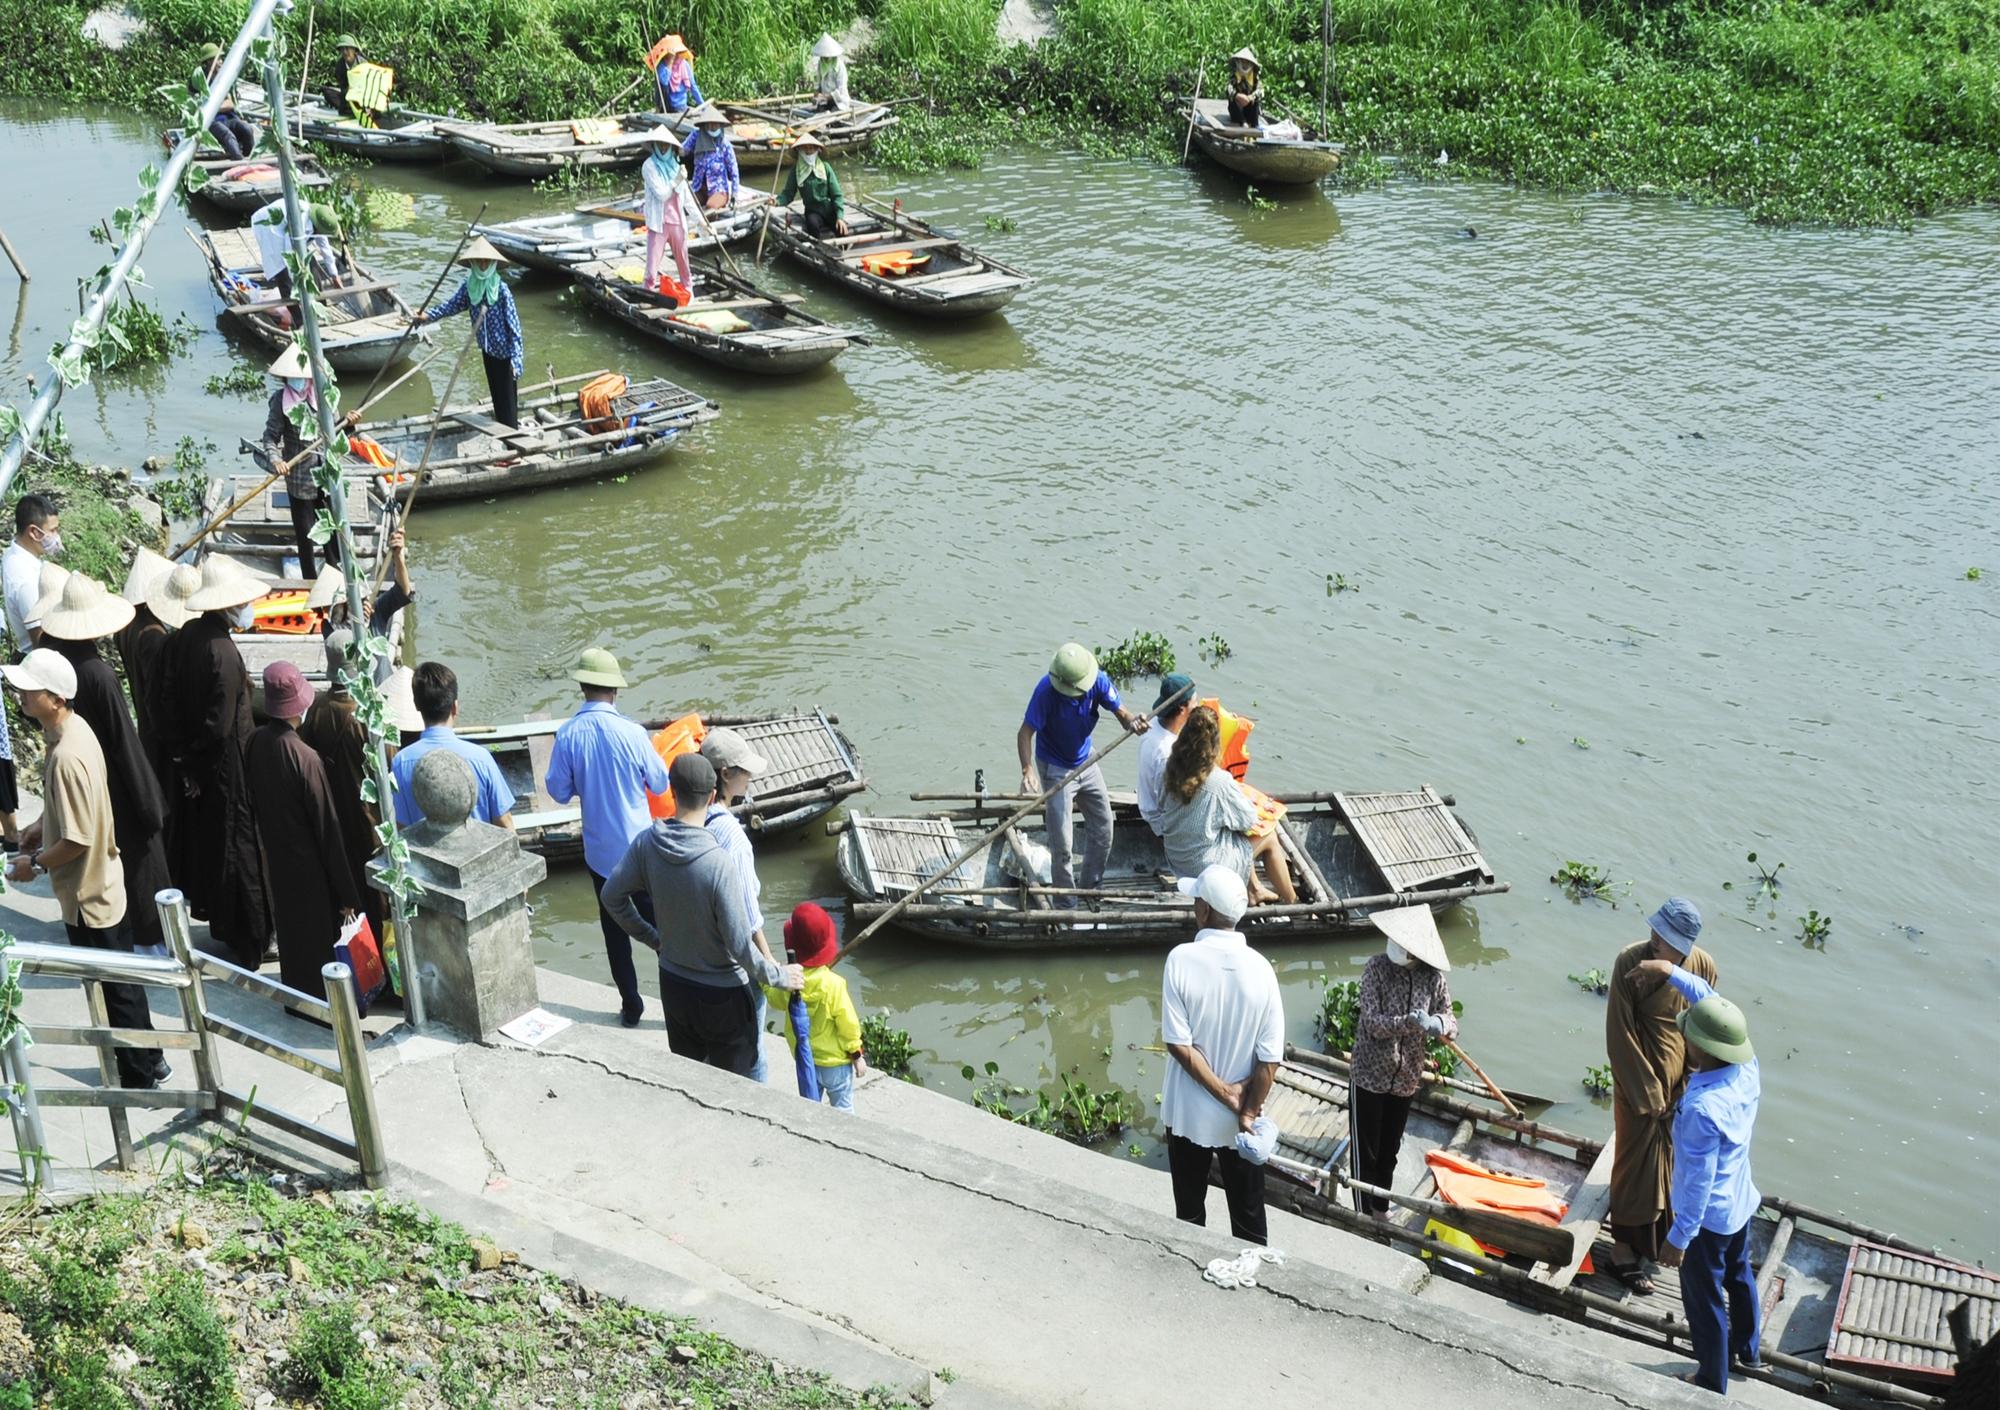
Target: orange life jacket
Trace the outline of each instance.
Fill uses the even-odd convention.
[[[274,634],[305,635],[319,630],[322,615],[319,610],[306,608],[308,594],[307,589],[276,591],[257,599],[253,605],[253,632]]]
[[[584,420],[586,430],[592,433],[606,432],[618,429],[621,422],[612,405],[613,399],[624,394],[629,386],[628,379],[622,374],[606,373],[584,384],[577,393],[579,413]]]
[[[1221,745],[1218,765],[1240,782],[1245,778],[1250,763],[1249,736],[1255,726],[1254,720],[1230,713],[1221,707],[1217,699],[1211,698],[1197,702],[1216,711],[1220,725]]]
[[[698,752],[707,732],[698,713],[690,713],[665,725],[651,737],[652,746],[663,762],[670,767],[673,760],[683,754]],[[674,816],[674,808],[671,791],[658,794],[648,793],[649,813],[655,820]]]
[[[908,250],[896,250],[863,256],[859,262],[864,271],[879,278],[904,277],[920,269],[932,259],[929,254],[918,254]]]
[[[395,461],[378,442],[368,438],[350,433],[348,439],[350,453],[365,463],[380,469],[388,469],[394,465]]]

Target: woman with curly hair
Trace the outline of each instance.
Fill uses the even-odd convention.
[[[1254,904],[1297,901],[1288,866],[1274,829],[1260,840],[1250,835],[1259,822],[1255,808],[1232,777],[1218,766],[1222,736],[1218,714],[1212,707],[1200,706],[1188,713],[1167,760],[1158,829],[1171,868],[1180,876],[1197,876],[1209,865],[1222,865],[1247,879]],[[1265,876],[1260,880],[1254,866],[1261,858]]]

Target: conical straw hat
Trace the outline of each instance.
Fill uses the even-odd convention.
[[[811,50],[812,57],[819,59],[841,56],[844,52],[842,45],[829,33],[823,33]]]
[[[1374,925],[1416,959],[1440,971],[1449,971],[1451,966],[1429,906],[1419,904],[1374,911],[1367,917]]]
[[[56,598],[70,575],[69,570],[47,558],[39,563],[36,604]]]
[[[91,641],[112,634],[129,624],[136,612],[133,606],[122,598],[114,596],[100,583],[83,573],[70,573],[58,592],[35,604],[34,613],[44,634],[68,641]]]
[[[146,605],[156,618],[169,628],[179,629],[197,613],[188,605],[190,599],[200,588],[202,579],[200,570],[190,564],[175,565],[147,596]]]
[[[460,264],[468,264],[481,260],[504,264],[509,262],[504,255],[483,236],[477,236],[458,258],[456,262]]]
[[[127,601],[136,605],[143,602],[164,580],[174,566],[171,560],[148,548],[140,548],[130,569],[121,594]]]
[[[200,564],[201,586],[188,600],[188,607],[197,613],[240,607],[255,601],[269,590],[268,582],[234,559],[212,553]]]
[[[294,341],[281,353],[267,369],[267,374],[281,378],[309,378],[313,375],[309,359],[303,344]]]

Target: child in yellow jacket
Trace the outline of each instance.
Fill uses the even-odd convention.
[[[836,1109],[852,1112],[854,1084],[867,1070],[862,1048],[860,1019],[845,979],[829,966],[839,947],[831,916],[816,903],[801,903],[782,927],[785,944],[805,972],[803,994],[810,1022],[810,1051],[824,1098]],[[796,1038],[786,1017],[791,994],[767,987],[766,996],[789,1046],[796,1052]]]

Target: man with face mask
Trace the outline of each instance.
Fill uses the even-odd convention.
[[[806,132],[799,135],[794,144],[796,159],[779,200],[780,206],[789,206],[796,200],[802,201],[804,229],[815,238],[849,233],[844,217],[843,192],[836,174],[823,158],[824,143],[816,133]]]
[[[268,583],[233,560],[212,553],[200,566],[201,584],[186,602],[194,617],[169,638],[163,650],[159,701],[161,739],[177,789],[169,799],[168,859],[170,872],[197,919],[207,919],[214,937],[240,966],[254,970],[262,962],[270,934],[268,902],[244,754],[253,730],[251,682],[231,633],[254,625],[253,603],[267,591]]]
[[[733,204],[741,183],[736,156],[726,130],[732,124],[724,112],[710,103],[693,114],[694,130],[684,142],[682,150],[683,163],[688,172],[689,189],[707,211],[724,210]]]
[[[1351,1069],[1353,1174],[1358,1181],[1384,1189],[1393,1188],[1397,1159],[1411,1102],[1419,1089],[1431,1039],[1456,1038],[1457,1026],[1446,976],[1450,963],[1428,907],[1410,906],[1375,912],[1368,917],[1389,939],[1384,953],[1371,957],[1364,971]],[[1390,1207],[1385,1199],[1356,1192],[1357,1209],[1382,1219]]]
[[[316,388],[304,345],[294,342],[266,370],[278,382],[269,399],[261,446],[273,473],[282,471],[299,560],[299,577],[311,581],[316,573],[315,545],[310,534],[328,501],[314,476],[321,463],[320,451],[306,449],[318,436]],[[329,566],[339,564],[338,538],[330,537],[319,552]],[[303,416],[304,428],[293,418]]]
[[[716,797],[707,810],[704,826],[741,874],[743,911],[755,946],[766,959],[776,962],[766,938],[760,904],[761,884],[755,869],[754,852],[744,826],[730,810],[747,797],[750,783],[769,766],[741,734],[724,726],[707,730],[700,751],[716,774]],[[751,1077],[758,1082],[767,1081],[767,1068],[761,1038],[765,1025],[767,1007],[761,986],[751,985],[756,1006],[756,1030],[760,1036]]]
[[[0,556],[0,584],[4,584],[5,614],[13,642],[13,659],[18,660],[37,644],[40,624],[33,617],[33,607],[43,596],[41,581],[42,560],[61,554],[63,545],[59,530],[60,517],[51,499],[38,493],[24,494],[15,506],[16,535]]]

